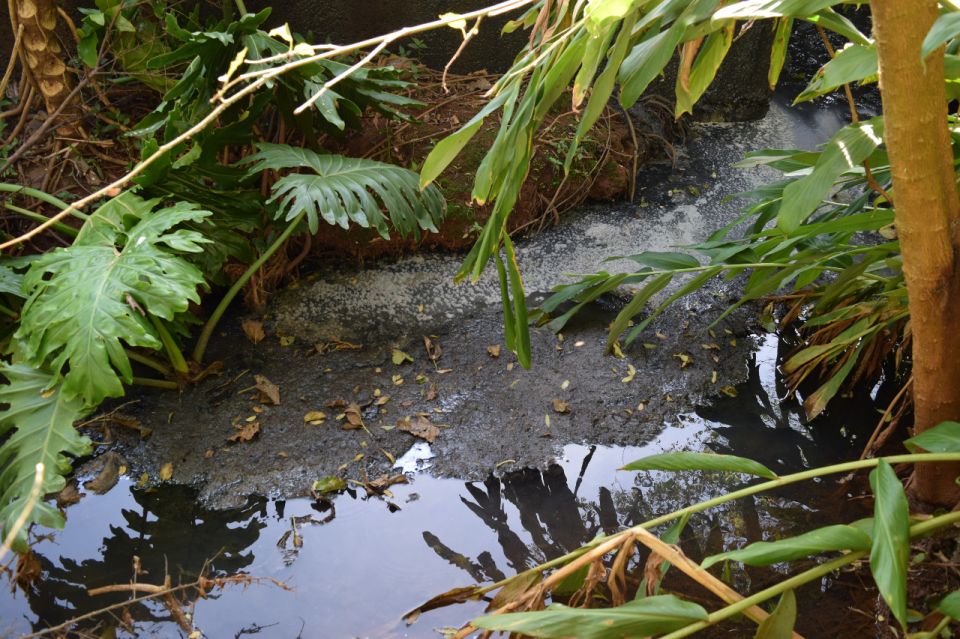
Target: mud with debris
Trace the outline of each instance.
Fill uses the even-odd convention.
[[[127,429],[112,429],[131,470],[155,483],[162,477],[197,486],[205,503],[223,507],[240,503],[250,494],[292,496],[305,495],[317,478],[334,475],[360,480],[385,474],[414,444],[430,442],[432,473],[472,479],[525,467],[545,467],[565,443],[635,445],[648,441],[683,414],[743,379],[752,345],[745,314],[732,316],[709,332],[707,326],[735,299],[736,290],[720,283],[675,305],[620,359],[603,355],[607,325],[622,302],[614,297],[569,324],[561,338],[542,328],[532,331],[533,369],[524,372],[503,347],[493,356],[502,341],[498,286],[490,274],[475,285],[452,285],[461,256],[434,254],[379,263],[364,271],[317,273],[279,296],[262,322],[267,337],[255,345],[240,328],[244,317],[231,318],[211,345],[210,358],[223,361],[223,373],[181,393],[147,392],[121,411],[153,431],[146,439]],[[774,105],[766,119],[754,123],[698,126],[673,166],[652,167],[642,179],[637,203],[592,209],[523,243],[518,250],[527,290],[543,292],[577,273],[630,269],[628,260],[602,261],[609,256],[670,248],[700,239],[738,214],[741,204],[723,198],[754,186],[763,174],[729,167],[746,149],[795,145],[792,127],[783,109]],[[279,389],[279,405],[257,388],[257,374]],[[424,343],[425,336],[443,352],[433,361]]]

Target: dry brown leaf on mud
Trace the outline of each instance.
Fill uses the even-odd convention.
[[[120,455],[112,451],[109,451],[93,462],[101,467],[96,477],[85,482],[83,487],[97,494],[103,494],[107,492],[117,484],[119,477],[126,469],[124,460]]]
[[[397,426],[400,430],[409,433],[432,444],[440,434],[439,428],[423,415],[418,414],[409,418],[397,421]]]
[[[443,351],[438,341],[433,341],[429,336],[424,336],[423,338],[425,349],[430,360],[436,362],[442,355]]]
[[[554,411],[560,414],[566,414],[570,412],[570,409],[568,403],[561,399],[557,398],[552,400],[552,405]]]
[[[255,388],[263,394],[273,405],[280,405],[280,392],[279,387],[264,376],[260,375],[255,375],[255,379],[256,383]]]
[[[501,345],[492,345],[488,346],[486,350],[490,357],[499,358],[501,354]]]
[[[387,489],[391,486],[397,484],[405,484],[410,482],[404,474],[398,474],[390,476],[385,474],[373,480],[365,482],[362,485],[366,491],[368,496],[378,496],[389,492]]]
[[[345,420],[341,425],[342,430],[353,430],[363,428],[365,427],[359,405],[355,403],[351,403],[345,410],[344,413]]]
[[[252,440],[260,431],[260,424],[258,421],[246,422],[235,434],[229,436],[228,441],[233,442],[247,442]]]
[[[328,418],[325,412],[319,411],[310,411],[304,415],[304,422],[313,425],[319,425]]]
[[[168,462],[161,467],[159,473],[159,477],[161,481],[167,481],[172,479],[173,473],[173,466],[172,462]]]
[[[337,409],[344,408],[348,406],[348,402],[343,399],[335,399],[327,402],[326,407],[332,409]]]
[[[432,384],[425,392],[424,397],[426,401],[431,401],[435,400],[438,396],[438,390],[436,384]]]
[[[262,322],[257,320],[247,319],[242,321],[241,328],[252,343],[257,344],[266,337]]]

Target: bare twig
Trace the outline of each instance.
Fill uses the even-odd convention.
[[[447,84],[447,76],[450,68],[463,52],[470,41],[479,33],[479,28],[483,17],[481,14],[477,19],[472,29],[464,32],[463,39],[458,48],[445,65],[441,79],[441,87],[445,93],[450,93]]]
[[[0,82],[0,99],[4,96],[10,79],[16,64],[17,56],[17,52],[19,49],[22,37],[23,30],[23,26],[21,23],[15,31],[15,38],[8,65]]]

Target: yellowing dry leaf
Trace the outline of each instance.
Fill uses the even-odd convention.
[[[614,356],[619,359],[624,359],[625,356],[618,341],[614,341],[611,347],[611,351]]]
[[[730,385],[726,386],[720,387],[720,392],[730,397],[737,397],[738,393],[736,388]]]
[[[561,383],[560,387],[563,391],[568,389],[570,385],[570,381],[569,380],[565,380]]]
[[[382,395],[378,397],[374,403],[377,406],[382,406],[386,404],[390,400],[390,396],[386,395]]]
[[[393,384],[399,386],[403,384],[404,382],[404,378],[400,375],[393,375],[391,379]]]
[[[313,425],[319,425],[328,418],[325,412],[319,411],[310,411],[305,414],[303,419],[305,423],[309,423]]]
[[[554,411],[560,414],[566,414],[570,412],[569,404],[565,401],[557,398],[552,400],[552,405]]]
[[[351,430],[364,428],[360,407],[355,403],[351,403],[344,413],[345,419],[346,421],[340,426],[344,430]]]
[[[636,375],[636,368],[632,364],[628,364],[628,370],[627,374],[621,381],[624,383],[628,383],[633,381]]]
[[[396,348],[392,349],[391,359],[394,365],[398,366],[403,364],[407,362],[412,363],[414,360],[412,356],[405,352]]]
[[[414,416],[397,422],[397,426],[400,430],[411,434],[432,444],[440,434],[439,428],[422,415],[416,415]]]
[[[256,389],[262,393],[273,405],[280,405],[280,391],[278,386],[274,384],[264,376],[260,375],[255,375]]]
[[[246,335],[255,345],[264,339],[266,335],[261,321],[249,319],[243,321],[241,325],[243,330]]]
[[[168,462],[162,466],[159,472],[159,478],[163,481],[168,481],[172,479],[173,473],[173,466],[172,462]]]
[[[492,345],[487,347],[487,352],[491,357],[495,358],[499,358],[501,354],[501,345]]]
[[[228,441],[233,442],[247,442],[252,440],[260,431],[260,423],[256,421],[247,423],[233,435],[228,438]]]
[[[442,355],[443,351],[438,341],[433,341],[429,336],[424,336],[423,338],[425,349],[430,360],[434,362],[438,361]]]
[[[672,356],[680,361],[680,367],[685,368],[693,363],[693,358],[689,355],[685,353],[680,352],[675,354]]]

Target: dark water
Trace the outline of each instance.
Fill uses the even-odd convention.
[[[385,500],[348,493],[335,498],[332,509],[306,500],[252,500],[243,508],[226,511],[205,511],[185,486],[141,491],[125,480],[104,496],[88,496],[68,510],[67,528],[34,546],[42,568],[41,578],[28,588],[0,595],[0,633],[15,636],[43,628],[122,599],[125,595],[88,596],[85,589],[130,582],[135,555],[142,564],[141,582],[160,583],[168,572],[175,584],[193,581],[207,561],[211,575],[240,573],[282,580],[290,592],[267,583],[230,586],[194,603],[191,622],[207,637],[439,637],[438,630],[458,625],[482,611],[484,603],[476,602],[427,613],[409,628],[401,620],[402,614],[427,598],[454,586],[499,579],[574,549],[601,532],[609,533],[745,484],[746,478],[704,474],[629,473],[615,469],[635,458],[661,450],[708,449],[753,457],[782,473],[856,456],[876,418],[870,392],[845,400],[814,428],[803,424],[795,400],[783,401],[775,366],[779,341],[760,339],[748,380],[738,388],[738,396],[677,418],[657,439],[645,447],[619,449],[571,444],[547,471],[526,470],[472,484],[411,473],[411,484],[392,487],[395,512]],[[827,482],[806,484],[731,504],[693,519],[681,546],[694,559],[749,541],[788,534],[854,517],[841,498],[848,489]],[[141,604],[131,608],[138,636],[187,637],[160,604]],[[760,587],[777,573],[754,571],[733,574],[737,588]],[[296,549],[287,535],[294,519],[303,544]],[[825,582],[811,596],[831,585]]]

